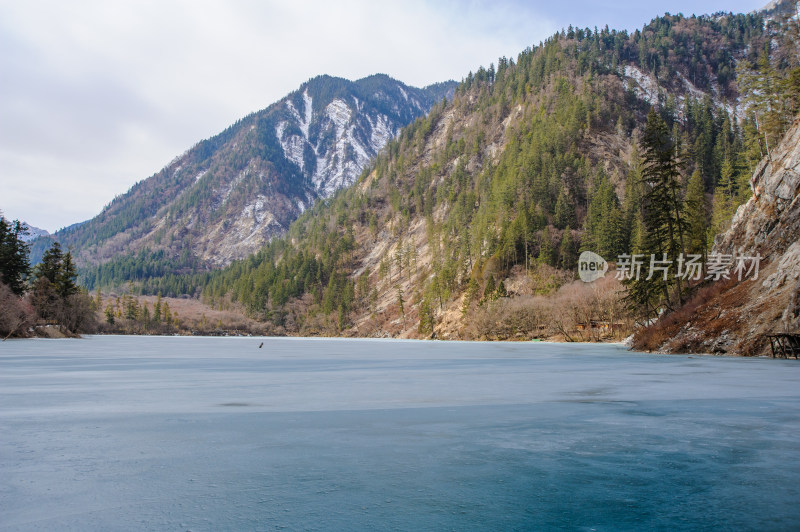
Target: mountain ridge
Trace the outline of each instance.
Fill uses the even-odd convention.
[[[247,115],[215,136],[200,141],[154,175],[133,185],[127,192],[116,197],[96,217],[60,230],[52,237],[72,249],[79,265],[97,265],[145,250],[155,253],[161,250],[189,269],[219,266],[252,253],[271,238],[282,233],[295,218],[317,200],[354,181],[364,164],[407,122],[424,113],[436,101],[452,93],[453,81],[418,89],[410,87],[385,75],[368,76],[355,82],[325,75],[309,79],[289,95],[261,110]],[[34,244],[34,262],[49,239]]]
[[[747,196],[748,167],[760,162],[759,134],[750,117],[740,123],[736,117],[741,105],[736,68],[749,69],[776,34],[759,14],[692,17],[662,16],[635,33],[569,28],[512,60],[505,58],[466,77],[453,98],[403,130],[373,162],[357,184],[303,214],[283,240],[273,242],[256,255],[194,284],[215,305],[241,305],[253,316],[272,324],[275,334],[429,337],[457,339],[533,337],[596,338],[602,333],[590,329],[591,322],[611,322],[612,335],[624,332],[613,325],[624,313],[620,302],[609,295],[623,288],[611,281],[594,287],[573,281],[578,251],[592,250],[611,258],[638,245],[642,229],[641,192],[637,192],[642,166],[638,149],[649,109],[655,108],[674,135],[681,161],[683,186],[695,172],[699,176],[702,213],[695,221],[704,236],[692,245],[707,246],[707,237]],[[142,287],[149,292],[171,290],[169,281],[152,280]]]

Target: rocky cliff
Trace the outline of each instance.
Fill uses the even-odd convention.
[[[771,354],[769,342],[763,335],[774,332],[800,332],[800,120],[796,120],[777,147],[757,167],[752,178],[753,197],[738,209],[727,232],[717,236],[712,253],[739,256],[761,256],[758,278],[751,277],[740,281],[734,276],[701,290],[693,301],[677,313],[682,318],[675,320],[667,334],[673,338],[662,345],[661,350],[672,352],[706,352],[754,356]]]

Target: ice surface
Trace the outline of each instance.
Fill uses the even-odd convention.
[[[25,340],[0,343],[0,530],[141,530],[384,529],[388,530],[635,529],[791,529],[800,526],[800,466],[796,460],[800,438],[800,365],[796,361],[631,354],[619,346],[529,343],[461,343],[366,340],[227,338],[90,337],[83,340]]]

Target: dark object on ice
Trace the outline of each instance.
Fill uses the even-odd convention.
[[[794,333],[779,333],[777,334],[767,334],[766,337],[770,340],[773,358],[779,357],[782,358],[789,358],[792,354],[796,360],[800,352],[800,334]]]
[[[263,342],[261,342],[259,346],[259,348],[262,348],[263,346]]]

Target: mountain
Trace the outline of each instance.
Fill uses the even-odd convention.
[[[26,224],[28,228],[28,234],[21,237],[24,242],[29,242],[38,238],[47,237],[51,234],[47,230],[32,226]]]
[[[27,228],[27,234],[19,235],[21,241],[26,242],[26,243],[36,239],[36,238],[49,236],[49,232],[47,230],[32,226],[29,225],[24,222],[21,222],[22,225]],[[6,219],[2,211],[0,211],[0,219],[4,219],[8,224],[13,224],[12,220]]]
[[[663,126],[664,144],[674,157],[681,216],[691,230],[693,252],[707,254],[709,236],[729,224],[731,213],[751,195],[747,179],[796,107],[793,100],[763,86],[792,86],[791,61],[782,62],[794,45],[780,24],[761,13],[691,17],[664,15],[634,33],[570,27],[520,54],[469,74],[449,100],[404,129],[375,159],[358,183],[304,213],[282,239],[274,240],[256,255],[211,275],[188,279],[154,278],[141,285],[145,292],[201,291],[206,300],[220,306],[240,305],[252,316],[272,324],[274,333],[455,338],[532,338],[593,339],[630,333],[636,323],[674,305],[687,294],[679,284],[675,302],[649,294],[648,309],[641,312],[619,297],[626,289],[610,275],[596,285],[575,281],[578,252],[588,249],[612,259],[647,245],[650,233],[643,175],[648,169],[641,147],[651,108]],[[752,81],[740,87],[736,75]]]
[[[201,141],[157,173],[133,186],[128,192],[116,198],[95,218],[59,231],[53,237],[72,249],[79,265],[99,265],[115,259],[120,268],[145,268],[148,273],[222,266],[257,251],[271,238],[283,234],[291,222],[308,207],[354,181],[365,166],[402,127],[426,113],[434,103],[452,94],[454,82],[442,83],[420,89],[408,86],[385,75],[374,75],[354,82],[329,76],[314,77],[292,93],[267,108],[243,118],[217,136]]]

